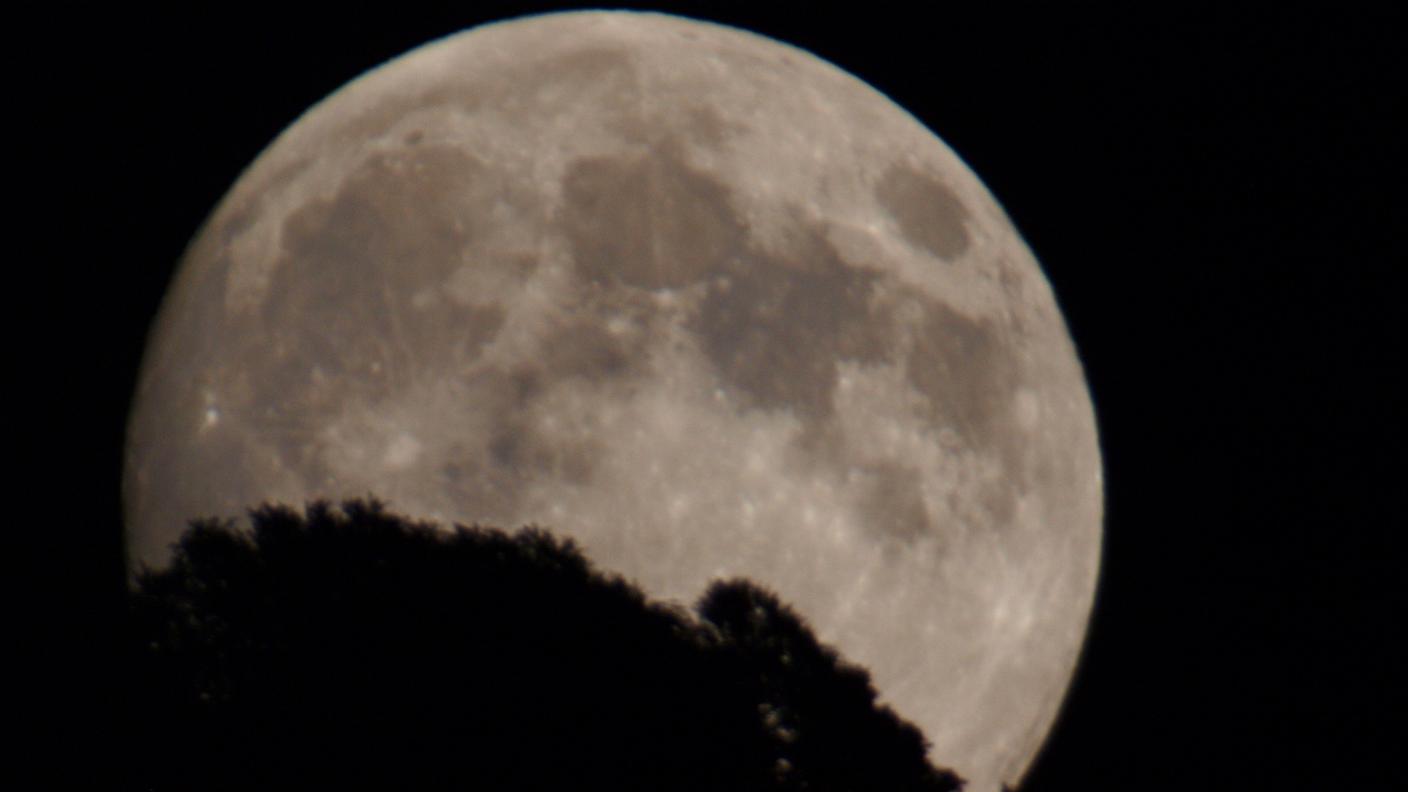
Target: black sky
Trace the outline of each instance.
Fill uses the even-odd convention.
[[[934,129],[986,182],[1036,252],[1055,288],[1090,378],[1105,457],[1108,518],[1103,576],[1087,654],[1062,719],[1027,789],[1383,788],[1404,782],[1384,728],[1404,712],[1404,680],[1390,649],[1403,634],[1399,492],[1402,342],[1404,170],[1394,168],[1403,135],[1402,21],[1382,12],[1280,3],[1113,4],[1036,12],[1016,4],[984,4],[981,11],[938,2],[928,17],[901,3],[764,3],[696,1],[648,6],[749,28],[808,49],[871,82]],[[47,296],[30,302],[39,353],[22,360],[61,430],[33,457],[39,484],[64,486],[61,515],[44,524],[36,650],[49,672],[73,677],[39,721],[40,742],[100,751],[112,683],[101,662],[121,580],[118,493],[122,429],[147,325],[186,242],[245,165],[304,109],[362,71],[426,41],[483,21],[561,6],[518,2],[397,4],[332,19],[282,6],[219,11],[74,13],[20,43],[36,65],[22,77],[37,99],[35,156],[53,159],[39,194],[62,222],[39,266]]]

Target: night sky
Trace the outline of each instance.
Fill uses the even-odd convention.
[[[1389,649],[1405,637],[1397,569],[1403,559],[1399,492],[1403,367],[1404,171],[1391,164],[1403,142],[1402,19],[1289,4],[1120,4],[1065,13],[992,3],[979,12],[940,2],[927,18],[898,3],[671,2],[647,6],[750,29],[812,51],[883,90],[955,148],[1003,205],[1050,277],[1089,377],[1104,454],[1107,506],[1105,557],[1090,638],[1064,713],[1025,790],[1387,788],[1405,781],[1384,727],[1405,712],[1403,673]],[[282,8],[70,17],[54,23],[72,35],[20,44],[47,65],[23,80],[41,102],[40,153],[60,163],[39,192],[62,219],[49,254],[37,259],[46,296],[26,302],[40,346],[21,338],[43,410],[57,410],[34,458],[41,486],[58,488],[35,532],[46,549],[36,625],[39,662],[58,679],[40,703],[39,742],[99,764],[106,734],[120,723],[106,703],[117,680],[104,663],[122,584],[119,491],[122,432],[147,327],[186,242],[245,165],[304,109],[361,72],[427,41],[482,22],[564,5],[493,2],[367,6],[340,20]]]

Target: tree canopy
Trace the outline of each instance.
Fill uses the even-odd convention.
[[[144,791],[338,788],[542,790],[590,786],[623,790],[902,790],[952,792],[962,785],[956,775],[929,764],[921,732],[878,703],[867,672],[818,642],[803,619],[765,588],[746,580],[716,581],[700,599],[694,612],[650,601],[629,581],[597,571],[575,544],[536,527],[512,532],[476,526],[447,530],[393,514],[375,501],[348,501],[337,507],[317,502],[302,512],[271,505],[251,511],[251,528],[214,520],[195,521],[178,542],[170,567],[140,573],[129,606],[125,787]]]

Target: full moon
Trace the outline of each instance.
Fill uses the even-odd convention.
[[[159,568],[191,517],[239,515],[256,503],[375,495],[406,515],[468,524],[539,525],[576,540],[599,567],[634,580],[650,595],[689,604],[714,578],[746,576],[774,590],[807,618],[821,639],[869,669],[884,702],[925,731],[935,763],[954,768],[980,792],[1019,782],[1052,726],[1079,655],[1094,595],[1101,543],[1102,477],[1093,412],[1081,365],[1047,280],[1005,214],[977,177],[934,134],[876,90],[807,52],[737,29],[653,13],[589,12],[537,16],[473,29],[427,45],[367,73],[326,98],[285,130],[240,177],[191,243],[153,328],[130,421],[124,483],[131,559]]]

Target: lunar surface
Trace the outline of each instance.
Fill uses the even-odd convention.
[[[259,502],[376,495],[410,516],[512,527],[534,523],[575,538],[601,568],[631,577],[653,596],[691,603],[714,577],[747,576],[775,590],[807,617],[822,639],[871,670],[883,700],[925,731],[935,763],[955,768],[980,792],[1019,781],[1052,725],[1082,645],[1097,576],[1103,487],[1092,408],[1080,364],[1050,288],[1031,254],[986,188],[939,139],[877,91],[810,54],[743,31],[661,15],[594,12],[533,17],[472,30],[420,48],[353,81],[293,123],[244,173],[193,240],[152,332],[130,426],[124,486],[133,560],[159,567],[190,517],[238,515]]]

